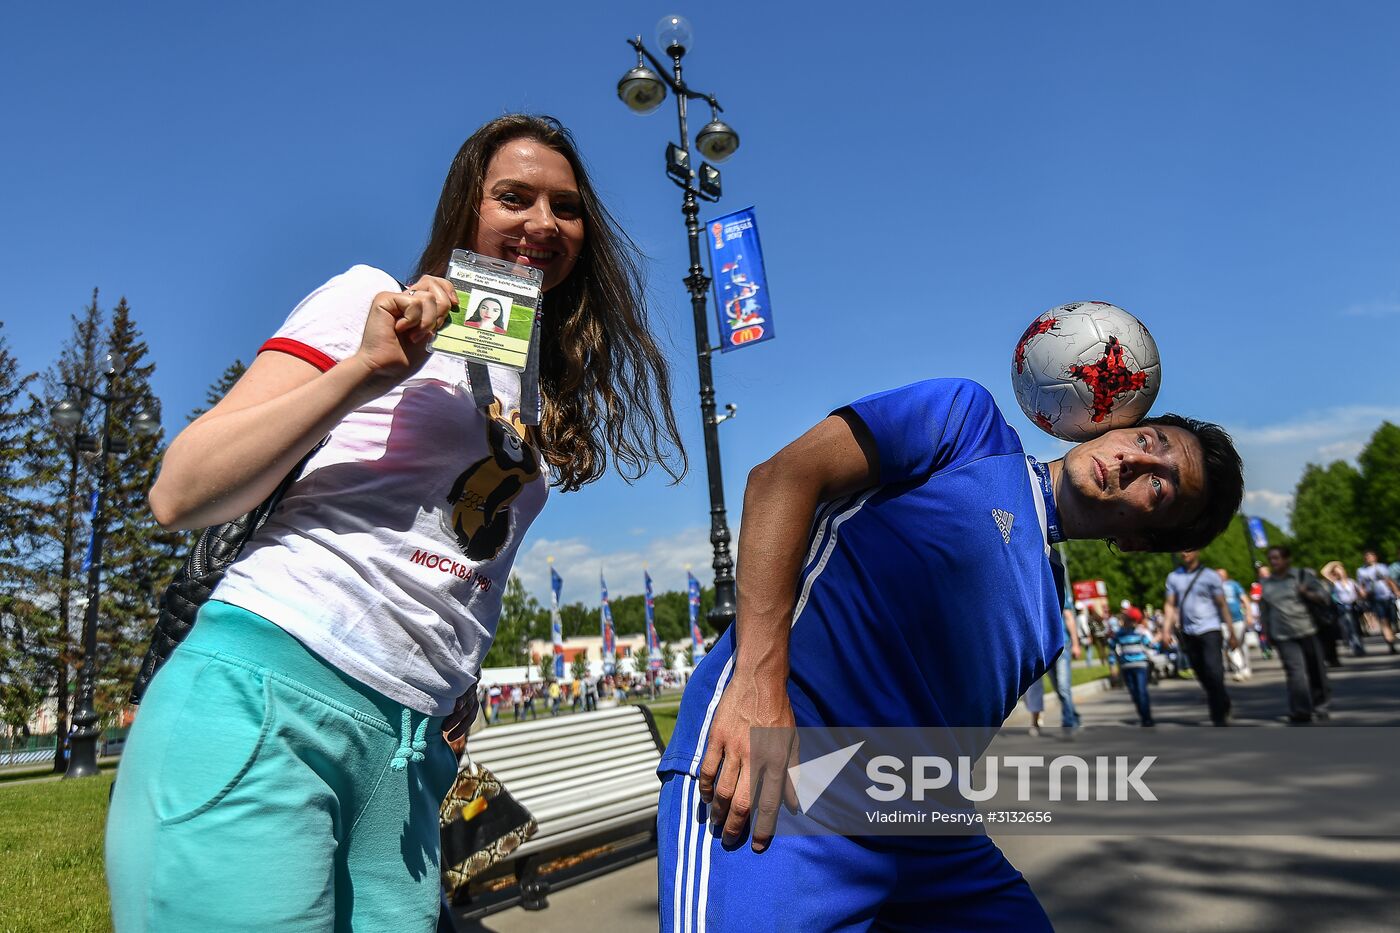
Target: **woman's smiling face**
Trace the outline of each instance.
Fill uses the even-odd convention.
[[[476,253],[542,269],[546,291],[561,283],[572,272],[586,237],[582,203],[573,169],[564,155],[534,140],[521,137],[502,144],[488,163],[474,243],[470,247]]]

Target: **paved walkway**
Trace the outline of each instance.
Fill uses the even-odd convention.
[[[1367,933],[1400,929],[1400,839],[1340,839],[1281,835],[1240,837],[1170,837],[1008,836],[997,840],[1010,859],[1028,878],[1058,930],[1072,932],[1287,931],[1291,933]],[[618,933],[656,930],[655,860],[643,862],[551,895],[549,910],[531,913],[516,908],[490,917],[471,930],[513,933],[606,929]],[[1333,671],[1334,709],[1331,725],[1400,726],[1400,657],[1381,654],[1346,660],[1343,669]],[[1277,719],[1287,711],[1282,674],[1277,662],[1261,662],[1256,653],[1255,678],[1246,684],[1230,684],[1237,728],[1284,727]],[[1208,723],[1202,692],[1193,680],[1171,680],[1153,687],[1152,699],[1159,730],[1188,729]],[[1089,695],[1079,705],[1087,729],[1136,721],[1130,702],[1122,689]],[[1345,793],[1346,775],[1338,775],[1336,788],[1319,788],[1319,806],[1325,806],[1329,793]],[[1047,722],[1057,722],[1053,694],[1047,695]],[[1281,834],[1290,828],[1286,818],[1277,823]],[[1210,782],[1208,767],[1203,767],[1201,781]]]

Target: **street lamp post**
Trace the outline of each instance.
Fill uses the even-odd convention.
[[[644,46],[640,37],[627,40],[637,53],[637,63],[618,83],[618,96],[632,110],[640,114],[652,113],[663,103],[668,86],[676,98],[681,145],[667,144],[666,173],[683,191],[682,208],[689,242],[690,268],[684,282],[690,295],[696,340],[700,401],[711,510],[711,534],[716,601],[707,619],[721,633],[733,622],[736,612],[734,564],[730,551],[731,538],[726,515],[718,433],[718,423],[733,416],[733,405],[726,416],[717,416],[709,338],[707,297],[710,281],[701,262],[698,200],[718,201],[721,194],[720,170],[702,161],[698,175],[691,167],[687,112],[688,100],[703,100],[711,106],[711,120],[696,135],[695,146],[702,156],[718,162],[728,158],[739,146],[738,134],[718,117],[722,109],[714,96],[693,90],[684,83],[681,59],[693,45],[690,25],[684,18],[675,15],[664,17],[658,25],[658,40],[671,60],[671,74]]]
[[[64,383],[68,389],[98,400],[104,405],[101,438],[80,434],[73,439],[77,450],[98,453],[100,460],[91,534],[91,546],[82,637],[83,661],[79,674],[77,705],[72,718],[74,729],[71,741],[65,779],[98,775],[97,740],[101,732],[95,702],[98,609],[105,529],[104,505],[109,476],[108,454],[126,452],[127,442],[111,437],[113,403],[132,400],[130,396],[116,396],[112,390],[113,381],[125,370],[125,362],[118,353],[108,353],[105,363],[108,391],[103,393],[79,384]],[[55,404],[51,415],[62,430],[76,430],[82,421],[82,405],[70,397]],[[158,418],[143,410],[134,417],[132,427],[139,435],[150,436],[159,430]]]

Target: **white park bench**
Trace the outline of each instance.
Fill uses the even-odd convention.
[[[549,891],[649,857],[657,846],[655,824],[660,786],[656,771],[664,746],[649,709],[641,705],[619,707],[494,727],[469,738],[471,759],[493,771],[510,793],[536,818],[539,831],[508,858],[471,883],[470,902],[453,911],[460,918],[475,918],[518,901],[526,909],[545,909]]]

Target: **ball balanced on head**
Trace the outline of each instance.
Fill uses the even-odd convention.
[[[1161,367],[1156,343],[1144,324],[1123,309],[1105,302],[1086,301],[1057,306],[1036,317],[1018,340],[1012,360],[1012,384],[1021,408],[1036,425],[1056,437],[1073,441],[1088,440],[1113,429],[1132,426],[1148,414],[1161,385]]]

